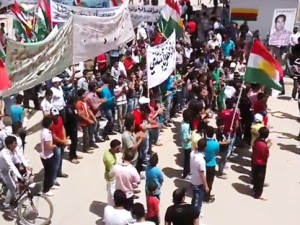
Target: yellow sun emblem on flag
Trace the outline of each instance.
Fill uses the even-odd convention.
[[[276,70],[274,66],[270,63],[267,61],[264,60],[260,62],[258,66],[261,69],[266,73],[267,73],[270,78],[275,79],[276,77]]]

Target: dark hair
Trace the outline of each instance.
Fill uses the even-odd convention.
[[[85,90],[82,88],[78,90],[77,95],[78,97],[82,97],[86,91],[87,90]]]
[[[15,135],[18,131],[18,130],[22,128],[22,123],[20,122],[16,122],[12,124],[12,131]]]
[[[124,158],[122,158],[126,161],[130,161],[129,162],[133,160],[135,155],[135,154],[130,151],[128,151],[124,153]]]
[[[122,192],[124,191],[118,189],[118,191],[117,189],[114,193],[114,197],[113,195],[114,199],[115,207],[124,207],[126,203],[126,196],[125,192]]]
[[[262,127],[258,130],[259,136],[261,139],[267,139],[269,135],[269,129],[266,127]]]
[[[262,100],[265,96],[266,95],[262,92],[259,92],[257,95],[257,100]]]
[[[12,136],[11,137],[10,135],[6,137],[4,143],[5,141],[5,144],[7,147],[17,141],[16,137]]]
[[[276,23],[279,18],[283,18],[284,22],[286,21],[286,15],[282,14],[278,14],[280,15],[276,16],[274,22]]]
[[[126,130],[130,130],[131,128],[134,124],[135,119],[133,115],[131,114],[127,114],[125,117],[124,122],[124,126]]]
[[[149,112],[151,112],[148,104],[141,104],[140,107],[140,111],[147,115],[151,113]]]
[[[133,217],[137,220],[139,220],[145,217],[145,209],[143,205],[144,204],[139,203],[135,203],[132,208],[131,213]]]
[[[149,162],[150,166],[155,167],[158,163],[158,155],[156,154],[154,154],[150,157]]]
[[[18,95],[17,94],[15,98],[16,100],[16,104],[22,104],[24,97],[23,95],[19,94]]]
[[[190,115],[191,117],[190,112],[190,110],[186,109],[187,110],[184,110],[182,115],[183,119],[184,122],[187,123],[190,121]]]
[[[116,81],[114,79],[110,79],[108,83],[109,86],[114,87],[116,86]]]
[[[45,92],[45,96],[49,96],[53,94],[52,90],[48,88],[47,88]]]
[[[147,185],[147,189],[149,193],[150,194],[155,191],[158,187],[158,185],[154,182],[152,182]]]
[[[207,143],[205,139],[203,138],[201,139],[197,142],[197,147],[198,151],[202,151],[201,152],[205,150]]]
[[[212,126],[208,126],[206,132],[207,137],[209,138],[213,138],[214,134],[215,134],[215,130]]]
[[[121,145],[121,142],[119,140],[115,139],[111,141],[110,144],[110,148],[115,148]]]
[[[91,93],[92,92],[95,90],[96,86],[97,85],[93,82],[92,82],[88,84],[88,89]]]
[[[224,125],[224,121],[223,118],[217,118],[216,123],[217,126],[219,127]]]
[[[233,99],[235,98],[229,98],[225,100],[226,108],[228,109],[232,109],[234,105],[235,100]]]
[[[52,121],[52,117],[48,116],[45,116],[42,121],[42,127],[45,128],[49,128],[52,123],[53,119]]]
[[[82,73],[83,75],[87,75],[88,72],[90,72],[90,70],[84,69]]]
[[[180,204],[182,203],[185,196],[186,190],[181,188],[176,189],[173,193],[173,203],[176,204]]]
[[[73,105],[76,101],[76,98],[74,96],[70,96],[67,100],[67,104],[69,105]]]

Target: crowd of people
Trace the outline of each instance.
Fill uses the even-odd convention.
[[[82,153],[91,154],[105,141],[110,141],[110,149],[104,152],[105,178],[107,185],[107,205],[104,211],[104,220],[106,225],[141,224],[160,224],[160,218],[164,218],[165,224],[184,225],[199,224],[203,202],[212,203],[215,199],[211,192],[213,188],[214,178],[227,179],[224,169],[228,160],[236,155],[240,146],[252,148],[252,172],[253,198],[267,200],[263,195],[264,182],[271,143],[269,139],[267,101],[270,94],[269,89],[258,84],[244,84],[242,76],[246,68],[246,59],[253,36],[246,23],[239,27],[234,23],[209,12],[207,8],[195,13],[187,2],[182,4],[187,8],[183,16],[186,20],[186,39],[179,39],[176,44],[176,69],[170,77],[160,85],[148,91],[145,68],[146,60],[146,46],[161,43],[165,38],[153,23],[142,23],[137,29],[137,39],[121,49],[113,50],[108,53],[99,55],[94,60],[74,65],[53,79],[25,93],[25,95],[40,92],[41,101],[36,101],[35,107],[43,112],[41,139],[36,149],[39,153],[44,169],[43,194],[49,197],[55,195],[52,190],[59,189],[59,177],[68,178],[67,174],[63,172],[63,153],[68,149],[70,162],[78,165],[84,156],[78,154],[78,150],[81,146],[78,142],[78,134],[82,132]],[[0,132],[1,136],[0,168],[3,179],[9,190],[5,200],[5,207],[9,209],[9,204],[17,189],[17,180],[22,179],[22,173],[27,170],[31,170],[24,151],[26,147],[26,127],[29,115],[23,94],[13,96],[14,104],[1,102],[0,109],[2,127]],[[173,191],[173,205],[169,207],[166,212],[160,212],[159,205],[164,176],[158,165],[158,155],[153,147],[163,145],[159,140],[160,133],[172,126],[174,116],[182,112],[182,120],[179,133],[184,160],[182,177],[191,183],[193,195],[191,204],[185,201],[186,189],[180,188]],[[134,203],[138,196],[141,179],[145,179],[146,183],[147,207],[140,203]],[[117,162],[116,153],[123,153],[122,162]],[[114,137],[118,131],[121,135],[121,141]],[[212,127],[210,123],[215,119],[217,128]],[[106,125],[102,128],[100,124],[105,121]]]

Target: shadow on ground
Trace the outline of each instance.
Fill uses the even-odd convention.
[[[298,120],[299,118],[299,117],[292,115],[291,114],[279,111],[274,111],[276,112],[271,112],[271,115],[274,117],[278,118],[282,118],[294,120]]]
[[[93,201],[90,206],[89,209],[90,212],[98,216],[99,217],[101,218],[95,222],[98,225],[102,225],[102,224],[104,225],[105,224],[103,220],[104,213],[104,209],[106,205],[107,207],[107,203],[102,202],[98,201]]]
[[[252,196],[252,190],[248,185],[239,183],[232,183],[232,186],[238,193],[249,196]]]
[[[162,171],[165,175],[166,176],[169,178],[177,178],[181,177],[182,173],[182,170],[176,169],[170,167],[166,167],[162,169]]]
[[[300,151],[297,145],[292,144],[288,145],[283,144],[281,143],[276,144],[279,146],[281,150],[289,151],[290,152],[295,154],[299,154],[300,152]]]

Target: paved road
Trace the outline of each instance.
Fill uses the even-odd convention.
[[[271,185],[263,191],[270,201],[264,202],[254,199],[248,195],[252,192],[248,189],[249,179],[249,157],[240,158],[237,163],[231,163],[227,172],[230,177],[226,180],[215,179],[213,190],[217,200],[212,204],[203,206],[204,217],[202,221],[209,225],[251,225],[255,224],[274,225],[281,225],[285,224],[294,225],[299,224],[300,219],[299,208],[300,193],[299,174],[300,156],[298,154],[298,142],[295,138],[299,131],[299,126],[295,119],[299,116],[297,103],[285,100],[269,99],[269,106],[271,110],[270,121],[272,128],[271,138],[274,143],[270,153],[270,159],[267,171],[267,182]],[[63,166],[64,171],[70,175],[68,179],[60,179],[61,188],[55,192],[55,196],[51,198],[54,206],[54,216],[52,220],[52,225],[86,225],[101,224],[101,218],[106,199],[106,187],[103,174],[104,168],[102,161],[103,152],[110,147],[108,142],[100,145],[93,155],[84,155],[84,159],[77,165],[72,164],[65,160]],[[188,187],[189,183],[180,179],[182,155],[176,143],[176,127],[165,131],[161,138],[164,145],[154,149],[159,155],[159,166],[165,174],[165,182],[162,188],[162,192],[160,208],[163,216],[166,209],[171,203],[171,193],[177,187]],[[29,134],[27,138],[26,152],[36,173],[40,173],[42,166],[38,155],[33,149],[39,139],[39,122],[42,117],[40,112],[34,115],[29,122]],[[10,225],[15,223],[7,221],[0,217],[0,225]],[[140,202],[145,203],[145,194],[140,194]],[[144,182],[139,188],[144,191]],[[190,202],[189,195],[186,200]],[[291,92],[290,87],[287,92]]]

